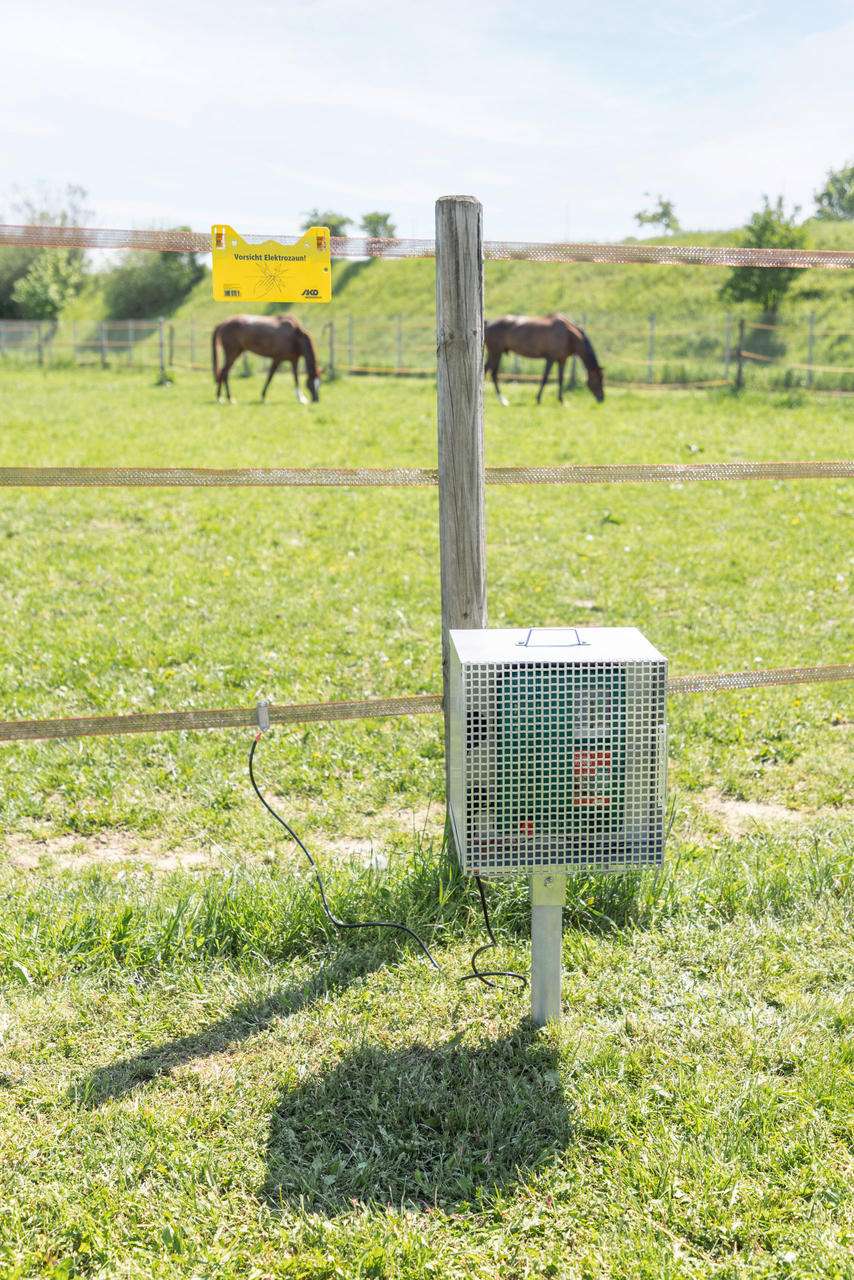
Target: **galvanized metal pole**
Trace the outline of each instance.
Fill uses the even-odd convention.
[[[564,872],[530,874],[530,892],[532,913],[531,934],[531,1016],[535,1025],[541,1026],[561,1017],[562,953],[562,914],[565,897],[567,876]]]
[[[483,381],[483,254],[482,205],[471,196],[446,196],[436,202],[437,395],[438,425],[438,478],[443,679],[445,718],[446,777],[449,758],[449,630],[485,628],[487,619]]]

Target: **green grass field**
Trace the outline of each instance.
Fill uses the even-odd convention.
[[[661,872],[572,882],[565,917],[563,1022],[537,1034],[528,1025],[528,993],[455,982],[485,938],[476,898],[443,845],[443,736],[438,716],[276,728],[257,748],[258,783],[316,853],[343,919],[405,919],[436,952],[441,975],[397,935],[335,935],[303,860],[252,794],[246,765],[252,730],[4,744],[0,847],[0,1272],[4,1277],[375,1278],[854,1275],[854,1000],[850,942],[854,912],[854,690],[842,683],[670,698],[672,831]],[[3,490],[0,656],[3,719],[345,699],[441,691],[436,493],[429,489],[151,490]],[[849,661],[853,646],[851,482],[824,481],[489,488],[487,518],[490,625],[636,625],[670,658],[671,675]],[[359,378],[325,383],[319,405],[300,407],[281,373],[262,408],[259,377],[234,380],[237,406],[215,405],[210,377],[185,374],[158,388],[150,371],[0,367],[0,465],[435,466],[436,392],[430,384]],[[610,391],[601,407],[584,391],[537,409],[530,386],[508,385],[509,409],[486,399],[487,465],[850,458],[854,403],[830,396]],[[488,885],[501,967],[527,970],[530,917],[524,884]]]

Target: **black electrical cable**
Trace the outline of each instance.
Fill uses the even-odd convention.
[[[523,986],[527,985],[527,978],[522,974],[514,971],[498,970],[479,970],[476,963],[478,957],[485,951],[497,945],[490,921],[485,894],[481,877],[475,873],[474,878],[476,882],[481,900],[486,928],[490,939],[489,943],[483,945],[474,952],[470,961],[472,972],[459,979],[460,982],[476,979],[491,987],[501,989],[507,989],[505,984],[493,982],[488,979],[495,977],[508,977],[519,981]]]
[[[308,849],[294,830],[269,803],[262,794],[255,778],[253,764],[256,747],[263,734],[263,729],[254,738],[249,755],[249,773],[252,786],[261,803],[295,842],[305,855],[315,874],[324,911],[335,928],[344,929],[381,927],[397,929],[414,938],[436,970],[442,972],[441,968],[422,939],[416,932],[401,922],[382,921],[344,922],[335,916],[329,906],[319,869]],[[464,975],[459,981],[478,980],[488,986],[503,988],[503,984],[491,982],[490,978],[504,976],[510,977],[527,986],[527,978],[522,974],[511,971],[480,971],[475,963],[482,952],[497,945],[490,921],[485,895],[480,877],[476,876],[486,926],[490,942],[474,951],[470,962],[473,973]]]
[[[333,914],[328,904],[320,872],[314,860],[299,836],[266,800],[259,789],[254,776],[253,761],[255,750],[264,731],[260,731],[252,742],[249,758],[249,769],[251,782],[256,793],[264,806],[283,827],[304,853],[315,873],[324,910],[330,921],[339,929],[380,927],[397,929],[408,934],[417,941],[435,969],[441,971],[440,967],[419,935],[403,923],[386,921],[344,922]]]

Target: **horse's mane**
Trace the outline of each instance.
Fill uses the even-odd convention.
[[[571,329],[579,335],[582,341],[584,350],[582,357],[587,367],[598,367],[598,361],[592,344],[581,326],[571,321],[561,313],[554,313],[548,318],[562,320]]]

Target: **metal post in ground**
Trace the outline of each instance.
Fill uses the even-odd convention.
[[[737,363],[735,385],[738,389],[743,386],[743,359],[744,337],[744,320],[742,316],[739,321],[738,347],[737,354]]]
[[[530,894],[532,915],[531,932],[531,1015],[534,1024],[540,1026],[561,1017],[562,953],[562,917],[567,877],[565,873],[530,873]]]
[[[158,381],[158,385],[167,385],[169,381],[166,370],[165,355],[165,321],[163,317],[158,317],[158,336],[159,358],[160,372]]]

